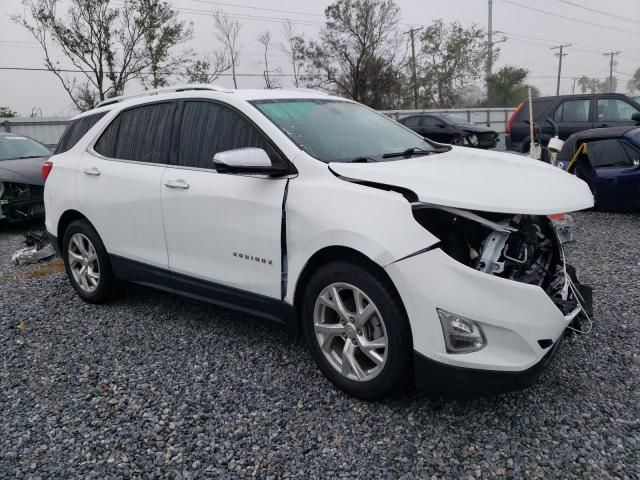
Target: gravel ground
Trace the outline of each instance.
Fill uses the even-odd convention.
[[[467,402],[441,399],[417,393],[380,403],[364,403],[334,390],[314,366],[300,338],[291,335],[280,325],[140,287],[129,287],[119,300],[109,306],[91,306],[80,301],[55,263],[15,270],[6,259],[20,244],[18,229],[0,235],[0,477],[85,478],[318,477],[425,478],[640,478],[640,359],[638,355],[640,306],[640,216],[593,213],[576,214],[575,243],[568,248],[569,260],[577,265],[582,281],[596,287],[595,326],[590,336],[571,336],[539,383],[525,391]]]

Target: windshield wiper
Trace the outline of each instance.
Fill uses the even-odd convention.
[[[419,147],[412,147],[400,152],[396,152],[386,153],[382,155],[382,158],[405,157],[410,157],[411,155],[418,154],[428,155],[434,153],[443,153],[450,150],[448,149],[436,149],[426,150]]]
[[[44,156],[38,155],[28,155],[24,156],[17,157],[14,159],[22,159],[37,158],[41,158]]]

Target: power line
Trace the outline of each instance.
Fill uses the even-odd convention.
[[[298,15],[312,16],[316,17],[320,17],[324,18],[324,15],[320,14],[295,11],[284,10],[264,7],[258,7],[245,5],[234,3],[222,2],[211,0],[192,0],[190,1],[201,3],[218,5],[225,6],[250,9],[254,10],[275,12],[280,13],[286,13]]]
[[[50,72],[49,68],[41,67],[27,67],[5,66],[0,66],[0,71],[16,71],[39,72]],[[95,72],[88,70],[77,69],[71,68],[63,68],[55,70],[66,73],[87,73],[92,74]],[[527,78],[536,79],[556,79],[557,75],[531,75]],[[236,73],[236,76],[251,77],[263,77],[263,73]],[[468,78],[480,79],[481,77],[477,75],[463,75]],[[274,76],[285,77],[293,77],[293,74],[278,74]],[[220,77],[231,77],[233,73],[222,73]],[[304,75],[307,76],[311,76],[317,78],[324,78],[320,75]],[[571,76],[563,76],[560,78],[567,79],[574,78]],[[146,71],[142,71],[141,74],[151,74],[151,72]],[[117,70],[115,73],[119,73]]]
[[[517,2],[510,0],[501,0],[502,2],[533,11],[547,15],[556,17],[575,22],[606,29],[622,33],[632,34],[635,35],[640,36],[640,32],[620,29],[615,27],[611,27],[587,21],[581,20],[551,12],[526,5],[521,4]]]
[[[592,8],[567,0],[556,0],[562,3],[566,4],[589,11],[595,13],[611,17],[620,20],[635,23],[640,23],[640,20],[633,19],[618,15],[605,11]]]
[[[0,66],[0,70],[13,71],[22,71],[45,72],[51,72],[52,70],[42,67],[14,67]],[[95,72],[88,70],[65,68],[56,68],[55,70],[59,72],[70,73],[77,73],[94,74]],[[235,76],[248,77],[263,77],[263,73],[236,73]],[[273,76],[284,77],[293,77],[293,74],[269,74]],[[231,73],[223,73],[218,75],[221,77],[230,77],[234,75]],[[320,78],[320,75],[305,75],[305,77],[315,77]],[[140,73],[145,75],[153,73],[152,72],[142,71]],[[113,73],[121,73],[116,71]]]

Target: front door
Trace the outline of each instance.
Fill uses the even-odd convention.
[[[638,109],[633,106],[630,102],[617,98],[597,98],[597,109],[595,122],[595,126],[603,128],[609,127],[628,126],[632,126],[637,123],[631,118],[633,114],[638,113]]]
[[[282,209],[287,179],[262,176],[219,173],[214,169],[213,156],[218,152],[247,147],[264,148],[274,161],[282,161],[273,147],[256,127],[239,112],[225,105],[211,101],[194,100],[184,102],[179,106],[181,120],[177,128],[177,141],[176,156],[165,170],[161,183],[161,198],[170,269],[175,275],[177,288],[184,291],[192,291],[197,296],[228,298],[238,301],[244,291],[279,300],[281,296],[281,233]]]

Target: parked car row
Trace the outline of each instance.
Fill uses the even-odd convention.
[[[552,119],[558,127],[560,140],[565,140],[573,133],[594,128],[633,126],[640,122],[640,104],[629,96],[623,94],[606,93],[602,94],[589,94],[537,97],[532,98],[533,110],[533,121],[541,130],[543,143],[546,144],[553,135],[553,128],[547,124],[546,119]],[[530,143],[529,106],[528,101],[523,101],[517,107],[509,119],[506,131],[506,146],[508,150],[524,153],[528,152]]]

